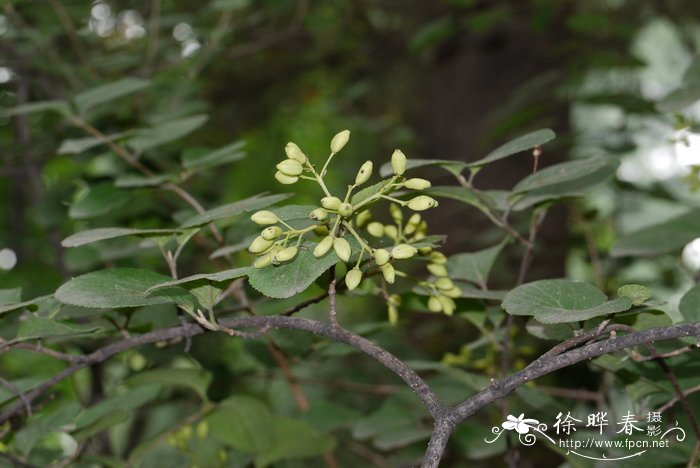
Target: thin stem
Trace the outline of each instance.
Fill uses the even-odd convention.
[[[333,157],[336,153],[332,152],[331,153],[327,159],[320,173],[320,177],[321,179],[325,176],[327,169],[327,168]]]
[[[326,186],[322,178],[316,171],[313,165],[307,159],[306,164],[309,170],[310,170],[318,184],[319,184],[326,196],[330,197],[331,196],[332,196],[330,192]]]
[[[367,251],[371,254],[372,250],[370,246],[361,239],[361,238],[356,232],[352,226],[348,222],[344,221],[342,221],[343,226],[346,228],[357,241],[360,245],[363,251],[365,250]]]
[[[330,277],[330,281],[328,289],[329,305],[329,318],[330,322],[333,327],[338,328],[339,326],[337,317],[337,313],[336,280],[336,268],[334,264],[329,271]]]

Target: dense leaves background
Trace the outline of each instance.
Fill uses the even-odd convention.
[[[331,135],[350,127],[353,141],[335,161],[329,183],[341,188],[366,158],[378,167],[400,146],[420,173],[429,174],[441,207],[426,214],[432,234],[446,234],[449,273],[471,287],[452,318],[426,312],[424,296],[409,293],[401,308],[398,326],[387,324],[385,303],[368,290],[338,299],[343,324],[410,362],[448,403],[455,403],[502,375],[503,314],[499,302],[517,281],[522,249],[488,221],[489,206],[510,211],[510,223],[526,237],[530,221],[546,207],[526,284],[507,296],[504,309],[518,317],[507,351],[509,366],[516,370],[571,333],[569,310],[586,311],[575,319],[588,329],[607,312],[630,309],[632,300],[616,293],[621,285],[636,283],[649,287],[656,302],[618,319],[638,329],[698,319],[700,264],[697,128],[699,88],[700,5],[693,1],[497,1],[447,0],[438,2],[310,1],[51,1],[6,0],[0,12],[0,152],[3,158],[0,198],[0,247],[14,251],[18,263],[0,272],[0,337],[45,345],[71,355],[86,354],[115,339],[179,323],[173,297],[205,299],[210,283],[244,276],[253,257],[243,251],[257,231],[247,218],[252,211],[283,201],[303,205],[319,203],[312,185],[295,184],[291,201],[272,176],[286,141],[297,141],[309,155],[324,158]],[[331,450],[341,466],[413,464],[422,454],[432,427],[425,409],[389,372],[347,347],[293,331],[275,331],[267,340],[242,340],[215,333],[194,339],[187,353],[184,341],[136,348],[61,382],[34,404],[34,415],[17,417],[2,427],[1,453],[40,467],[54,461],[121,466],[125,460],[142,465],[324,465]],[[624,352],[561,371],[517,390],[509,399],[510,412],[552,422],[557,411],[590,411],[601,401],[617,411],[654,409],[674,397],[673,389],[653,362],[636,363]],[[496,405],[479,413],[456,431],[445,465],[493,466],[502,463],[506,442],[488,445],[482,441],[503,418]],[[0,386],[0,405],[16,399],[12,387],[24,392],[66,367],[50,357],[17,348],[0,355],[0,375],[13,386]],[[267,271],[254,273],[246,290],[260,314],[276,314],[323,291],[328,279],[307,274],[296,298]],[[164,288],[145,300],[142,291],[172,279],[161,251],[178,252],[178,276],[230,272]],[[683,389],[699,386],[697,351],[670,360]],[[522,463],[582,463],[543,443],[521,452]],[[693,445],[690,439],[662,453],[645,455],[644,462],[667,465],[688,462]],[[589,294],[587,303],[552,302],[534,293],[539,288]],[[474,181],[488,203],[457,183],[453,175],[484,165]],[[202,214],[177,191],[179,186],[194,194],[205,210]],[[52,294],[70,278],[85,274],[89,295],[73,281]],[[306,308],[304,316],[325,318],[325,304]],[[534,174],[531,146],[544,145]],[[241,298],[228,298],[221,309],[233,313]],[[672,416],[688,428],[687,416],[677,410]],[[582,389],[597,395],[596,402],[580,398]],[[657,344],[661,352],[684,344]],[[687,398],[698,414],[698,395]],[[267,301],[257,291],[285,299]],[[424,158],[450,161],[420,165]],[[327,265],[310,265],[321,275]]]

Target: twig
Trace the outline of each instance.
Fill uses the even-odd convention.
[[[0,349],[0,354],[7,352],[14,349],[22,349],[49,356],[59,360],[71,363],[80,363],[86,360],[86,357],[82,355],[72,355],[60,352],[54,350],[30,343],[21,342],[17,343],[11,342],[6,342]]]
[[[656,412],[660,412],[662,413],[666,411],[679,402],[682,399],[678,396],[676,396],[657,409]],[[700,392],[700,385],[696,386],[688,389],[683,392],[683,396],[684,398],[694,393]]]
[[[336,272],[335,265],[330,268],[330,281],[328,289],[329,305],[329,318],[330,322],[333,327],[339,327],[337,318],[336,287]]]
[[[74,24],[70,16],[61,1],[55,0],[49,0],[51,6],[67,34],[74,50],[79,59],[81,64],[92,78],[96,78],[95,72],[91,65],[89,57],[78,35]]]
[[[660,353],[656,355],[647,356],[643,356],[638,354],[632,354],[632,360],[636,362],[642,362],[654,360],[661,358],[665,359],[678,356],[694,350],[697,350],[700,346],[700,345],[690,345],[682,347],[673,351],[668,352],[664,353]]]
[[[278,366],[281,370],[290,387],[293,396],[299,408],[303,413],[310,409],[310,405],[308,399],[300,386],[299,381],[296,376],[292,372],[288,360],[277,344],[268,339],[266,345]]]
[[[19,398],[24,405],[28,416],[32,416],[32,408],[31,403],[24,393],[17,387],[11,382],[7,380],[0,376],[0,385],[1,385],[7,388],[14,394]]]
[[[574,204],[572,210],[572,215],[574,219],[579,225],[583,233],[593,270],[596,286],[600,289],[604,289],[605,283],[600,256],[596,243],[594,234],[588,222],[583,215]]]

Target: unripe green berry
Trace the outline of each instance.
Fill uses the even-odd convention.
[[[255,223],[259,225],[270,225],[275,224],[279,222],[279,218],[272,212],[267,210],[263,210],[255,213],[251,216],[251,220]]]
[[[356,176],[355,185],[360,185],[365,183],[371,176],[373,168],[373,164],[372,161],[366,161],[361,167],[358,172]]]
[[[386,250],[384,249],[375,249],[373,252],[373,256],[375,260],[375,262],[378,266],[382,266],[388,262],[390,262],[389,261],[391,257],[390,253]]]
[[[384,226],[382,223],[378,222],[372,222],[367,225],[367,230],[372,236],[377,237],[382,237],[384,233]]]
[[[263,268],[270,265],[272,262],[272,255],[268,253],[261,256],[256,259],[254,263],[254,267],[260,269],[258,268]]]
[[[309,214],[310,219],[317,221],[323,221],[327,219],[328,217],[328,212],[323,208],[318,208],[314,210]]]
[[[431,182],[425,179],[419,178],[412,178],[408,179],[404,182],[404,186],[409,189],[416,190],[423,190],[431,187]]]
[[[339,207],[338,208],[338,214],[339,214],[343,217],[348,217],[352,215],[353,213],[353,206],[349,203],[341,203]]]
[[[384,234],[390,238],[393,239],[397,239],[398,235],[398,230],[396,226],[392,225],[388,225],[384,226]]]
[[[332,153],[338,153],[345,146],[348,141],[350,137],[350,130],[343,130],[335,135],[332,140],[330,146]]]
[[[393,153],[391,157],[391,164],[394,174],[401,176],[405,172],[406,168],[407,158],[401,150],[396,149]]]
[[[277,181],[285,185],[289,185],[293,184],[297,182],[299,178],[295,176],[289,176],[279,171],[275,173],[275,177]]]
[[[285,147],[285,151],[286,155],[289,159],[294,160],[302,164],[306,163],[308,158],[306,156],[295,143],[289,142]]]
[[[388,301],[389,304],[397,307],[401,305],[402,301],[401,296],[400,296],[396,294],[393,294],[389,296]]]
[[[421,216],[417,213],[414,213],[409,219],[406,226],[404,230],[405,235],[410,235],[414,233],[417,230],[421,220]]]
[[[261,237],[266,240],[273,240],[277,238],[282,234],[282,230],[280,227],[276,226],[271,226],[269,227],[264,229],[261,234]]]
[[[303,168],[300,162],[292,159],[288,159],[283,161],[276,165],[276,168],[282,173],[288,176],[298,176],[303,172]]]
[[[355,217],[355,224],[360,228],[364,227],[369,221],[371,218],[371,213],[369,210],[365,210],[361,212]]]
[[[450,278],[446,277],[441,277],[435,281],[435,285],[438,289],[443,290],[448,290],[453,289],[454,285]]]
[[[395,270],[392,264],[390,263],[386,263],[380,267],[384,278],[389,284],[393,284],[395,280]]]
[[[388,320],[390,324],[390,325],[395,326],[398,321],[398,310],[397,306],[389,305],[387,309],[388,313]]]
[[[444,295],[441,295],[437,297],[442,306],[443,311],[447,316],[452,316],[456,307],[455,302],[450,298]]]
[[[430,263],[426,266],[430,273],[436,276],[443,277],[448,276],[448,273],[444,265],[440,264]]]
[[[329,197],[325,197],[321,199],[321,203],[322,207],[328,210],[337,211],[339,207],[342,202],[338,197],[330,196]]]
[[[443,294],[451,298],[457,298],[461,297],[462,292],[461,289],[454,285],[451,289],[443,291],[442,290]]]
[[[432,252],[432,247],[422,247],[418,249],[418,250],[421,255],[426,255]]]
[[[258,254],[263,252],[273,245],[273,241],[264,239],[262,236],[257,236],[251,243],[248,249],[250,253]]]
[[[438,251],[431,252],[429,260],[433,263],[440,264],[444,264],[448,261],[447,260],[446,256],[442,253]]]
[[[391,254],[392,257],[398,259],[408,259],[414,256],[417,252],[416,248],[408,244],[400,244],[392,248]]]
[[[297,255],[298,251],[297,247],[291,246],[293,247],[288,247],[281,250],[274,255],[273,259],[273,263],[277,264],[286,262],[291,260]]]
[[[438,202],[432,198],[424,195],[420,195],[412,199],[408,203],[408,207],[415,211],[421,211],[438,206]]]
[[[354,268],[346,274],[345,282],[349,291],[351,291],[358,286],[362,279],[362,272],[358,268]]]
[[[315,227],[314,227],[313,231],[317,236],[322,237],[328,236],[330,232],[327,225],[319,225]]]
[[[399,206],[397,204],[393,203],[389,205],[389,210],[392,217],[396,223],[401,223],[403,220],[403,213]]]
[[[340,259],[346,262],[349,261],[351,254],[351,249],[350,245],[348,241],[342,238],[335,238],[333,242],[333,247],[335,252]]]
[[[332,247],[335,239],[331,236],[327,236],[320,242],[316,246],[313,251],[313,255],[317,258],[324,256]]]
[[[440,301],[438,297],[434,296],[430,296],[429,300],[428,301],[428,309],[432,312],[439,312],[443,310],[443,306],[441,301]]]

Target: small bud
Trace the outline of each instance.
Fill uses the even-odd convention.
[[[416,248],[408,244],[400,244],[392,248],[391,254],[392,257],[398,259],[408,259],[414,256],[417,252]]]
[[[338,208],[338,214],[339,214],[343,217],[348,217],[352,215],[353,213],[353,206],[349,203],[341,203],[339,207]]]
[[[367,230],[372,236],[377,237],[382,237],[384,233],[384,226],[382,223],[378,222],[372,222],[367,225]]]
[[[405,172],[406,168],[406,163],[407,159],[403,152],[397,149],[393,153],[391,157],[391,164],[394,174],[401,176]]]
[[[272,255],[268,253],[257,258],[254,263],[254,267],[259,269],[268,266],[272,263]]]
[[[327,226],[328,225],[319,225],[315,227],[314,227],[313,231],[317,236],[322,237],[328,236],[330,232]]]
[[[435,296],[430,296],[429,300],[428,301],[428,309],[432,312],[439,312],[443,310],[443,306],[441,301]]]
[[[285,147],[285,151],[286,155],[289,159],[294,160],[302,164],[307,163],[307,157],[294,142],[289,142]]]
[[[209,428],[208,423],[207,421],[201,421],[196,427],[196,433],[198,438],[201,439],[205,439],[207,436],[209,432]]]
[[[426,266],[430,273],[436,276],[443,277],[448,276],[448,273],[444,265],[440,264],[430,263]]]
[[[380,267],[384,278],[389,284],[393,284],[395,280],[395,270],[391,263],[386,263]]]
[[[443,291],[442,290],[443,294],[451,298],[457,298],[461,297],[462,292],[461,289],[454,285],[451,289]]]
[[[447,316],[452,316],[456,307],[455,302],[450,298],[444,295],[441,295],[437,297],[442,306],[443,311]]]
[[[432,198],[424,195],[420,195],[412,199],[408,203],[408,207],[415,211],[421,211],[438,206],[438,202]]]
[[[309,214],[310,219],[314,220],[315,221],[322,221],[328,218],[328,212],[323,208],[318,208],[314,210]]]
[[[371,176],[373,168],[373,164],[372,161],[366,161],[361,167],[358,172],[356,176],[355,185],[360,185],[365,183]]]
[[[303,171],[302,165],[297,160],[288,159],[283,161],[276,165],[277,169],[284,174],[290,176],[296,176],[300,175]]]
[[[419,178],[412,178],[405,181],[404,184],[405,187],[412,190],[423,190],[431,187],[431,182],[425,179]]]
[[[385,264],[390,260],[391,256],[389,252],[387,250],[383,249],[375,249],[373,252],[373,256],[377,265],[381,266]]]
[[[273,240],[277,238],[282,234],[282,230],[280,227],[276,226],[271,226],[269,227],[264,229],[261,233],[261,237],[266,240]]]
[[[401,296],[400,296],[396,294],[391,294],[388,299],[388,303],[397,307],[401,305],[402,301]]]
[[[335,239],[331,236],[327,236],[320,242],[316,246],[312,254],[317,258],[324,256],[330,249],[333,245]]]
[[[267,240],[260,236],[257,236],[251,243],[248,249],[250,253],[258,254],[263,252],[273,245],[273,241]]]
[[[392,217],[397,224],[400,224],[403,220],[403,213],[401,209],[397,204],[393,203],[389,205],[389,210]]]
[[[442,253],[438,251],[431,252],[429,260],[433,263],[440,264],[444,264],[448,261],[447,260],[446,256]]]
[[[414,233],[417,230],[421,220],[421,216],[417,213],[414,213],[409,219],[406,226],[404,230],[405,235],[410,235]]]
[[[371,218],[371,213],[369,210],[365,210],[361,212],[355,217],[355,223],[359,229],[363,227],[368,223]]]
[[[454,285],[450,278],[446,277],[441,277],[435,281],[435,285],[438,289],[446,291],[451,289],[455,286]]]
[[[418,252],[422,255],[426,255],[431,253],[432,251],[432,247],[422,247],[418,249]]]
[[[273,259],[273,263],[277,264],[286,262],[293,259],[297,255],[298,251],[297,247],[288,247],[281,250],[274,255]]]
[[[362,279],[362,272],[358,268],[354,268],[346,274],[345,282],[349,291],[351,291],[358,286]]]
[[[388,311],[388,320],[390,324],[390,325],[395,326],[398,321],[398,310],[397,306],[389,305],[387,309]]]
[[[275,224],[279,222],[279,218],[272,211],[263,210],[255,213],[251,216],[251,220],[255,223],[259,225],[270,225]]]
[[[349,139],[350,135],[350,130],[343,130],[335,135],[332,140],[330,146],[332,153],[338,153],[345,146]]]
[[[321,204],[325,209],[330,210],[336,211],[339,207],[342,202],[339,198],[332,196],[328,197],[325,197],[321,199]]]
[[[333,242],[333,247],[335,252],[340,259],[346,262],[349,261],[351,254],[351,249],[350,245],[348,241],[342,238],[335,238]]]
[[[295,176],[289,176],[279,171],[275,173],[275,177],[277,181],[285,185],[289,185],[293,184],[297,182],[299,178]]]
[[[387,225],[385,226],[384,227],[384,234],[392,239],[397,239],[398,235],[398,230],[396,226],[392,225]]]

